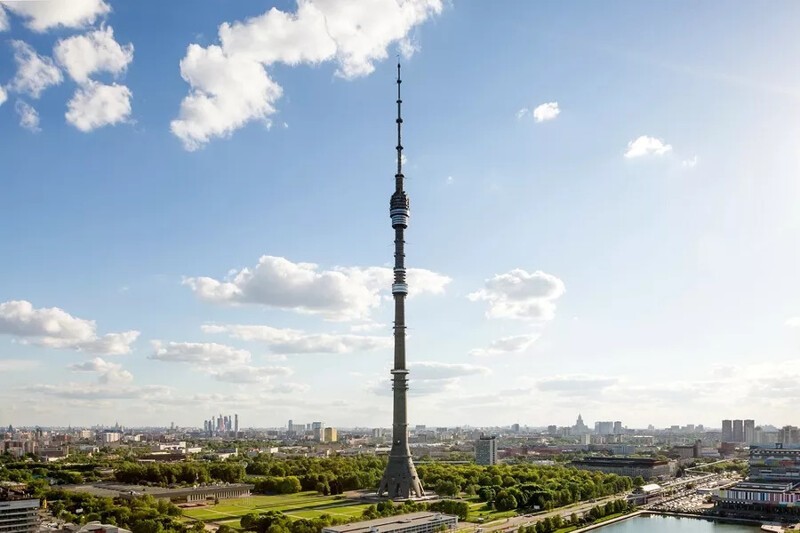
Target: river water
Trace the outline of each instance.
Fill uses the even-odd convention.
[[[636,517],[596,529],[597,533],[752,533],[760,531],[760,527],[736,524],[725,524],[699,519],[652,515],[647,515]]]

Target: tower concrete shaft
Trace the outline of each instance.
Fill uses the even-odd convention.
[[[394,366],[392,371],[393,412],[392,445],[387,466],[379,486],[378,494],[387,496],[393,499],[405,499],[424,496],[424,490],[413,463],[408,441],[407,402],[408,379],[405,345],[406,336],[405,313],[405,300],[408,290],[405,267],[404,232],[408,225],[410,201],[404,190],[404,176],[402,172],[402,154],[401,129],[403,121],[401,117],[400,74],[400,67],[398,63],[397,86],[397,171],[395,177],[396,188],[390,200],[390,214],[395,235],[395,247],[394,280],[392,290],[395,306],[394,335]]]

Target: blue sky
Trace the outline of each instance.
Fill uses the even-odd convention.
[[[654,3],[440,2],[433,0],[354,2],[121,2],[113,0],[19,2],[0,0],[0,158],[3,193],[0,197],[0,424],[200,424],[213,414],[238,412],[243,426],[265,427],[318,420],[337,426],[389,426],[390,275],[393,236],[387,209],[394,174],[394,55],[402,53],[407,187],[413,205],[406,261],[415,271],[408,307],[412,425],[571,424],[579,411],[587,421],[619,419],[627,425],[718,424],[720,418],[755,418],[757,423],[794,424],[800,394],[800,209],[800,80],[797,3]]]

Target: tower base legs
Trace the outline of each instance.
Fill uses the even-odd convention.
[[[410,456],[390,456],[388,464],[379,486],[378,493],[379,496],[387,496],[392,499],[404,499],[421,498],[425,496],[422,485]]]

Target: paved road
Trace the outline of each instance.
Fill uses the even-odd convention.
[[[460,525],[459,530],[464,531],[474,531],[479,528],[483,529],[484,533],[495,532],[495,533],[508,532],[515,532],[521,524],[526,526],[534,523],[547,517],[553,517],[558,515],[567,520],[573,512],[578,514],[585,512],[598,505],[604,504],[609,501],[624,498],[627,493],[621,493],[619,494],[598,499],[592,502],[587,501],[541,513],[524,515],[509,518],[480,524],[475,524],[463,522]]]

